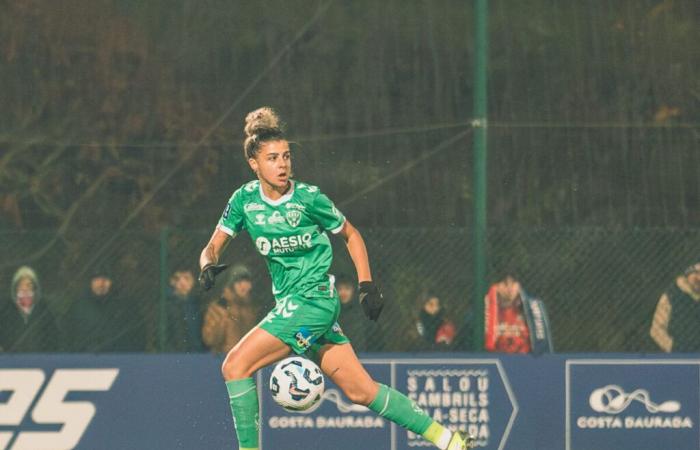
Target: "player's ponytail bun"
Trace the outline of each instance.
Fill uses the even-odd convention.
[[[263,142],[284,139],[284,135],[283,128],[278,115],[272,108],[267,107],[263,107],[249,113],[246,117],[244,130],[246,135],[244,143],[244,151],[246,158],[254,158]]]
[[[249,113],[246,117],[245,122],[245,128],[244,130],[247,137],[250,137],[256,134],[266,133],[270,131],[281,131],[280,122],[278,115],[272,108],[267,107],[263,107]]]

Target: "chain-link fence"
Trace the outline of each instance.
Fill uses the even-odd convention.
[[[387,1],[313,1],[292,7],[287,1],[211,3],[205,7],[189,0],[136,2],[74,0],[58,7],[11,0],[1,18],[0,84],[6,87],[0,122],[0,183],[1,224],[16,227],[155,225],[202,227],[219,211],[232,186],[251,177],[241,153],[242,121],[247,111],[267,103],[277,108],[288,125],[291,138],[300,143],[296,169],[301,179],[320,185],[339,203],[346,201],[356,222],[370,226],[468,226],[472,200],[468,138],[452,140],[469,126],[473,93],[472,4]],[[639,0],[579,2],[565,5],[547,0],[512,1],[490,1],[489,118],[489,218],[493,225],[694,226],[698,221],[698,126],[700,89],[697,78],[699,31],[696,0]],[[425,195],[429,186],[431,199],[419,211],[410,198]],[[77,204],[79,211],[92,211],[88,225],[67,206]],[[362,189],[379,182],[381,187],[354,198]],[[77,16],[85,26],[64,29]]]
[[[211,226],[232,190],[252,177],[240,151],[242,122],[247,111],[268,103],[276,108],[290,127],[296,176],[322,188],[365,234],[375,272],[390,301],[381,324],[369,328],[369,350],[407,350],[421,347],[415,323],[427,291],[440,296],[457,328],[454,348],[469,348],[469,312],[473,304],[471,232],[473,200],[469,126],[473,93],[472,3],[384,1],[234,2],[75,0],[59,4],[8,0],[0,17],[0,84],[5,88],[0,119],[0,269],[7,296],[14,271],[25,261],[39,272],[45,316],[55,317],[55,333],[46,321],[3,345],[5,351],[19,351],[33,346],[79,351],[182,351],[204,347],[197,337],[222,311],[211,306],[222,290],[188,303],[176,292],[192,282],[172,274],[195,269],[199,251],[209,236]],[[525,288],[546,301],[557,351],[642,351],[656,348],[646,336],[658,296],[697,255],[700,190],[698,43],[700,39],[696,0],[636,0],[573,2],[492,0],[490,4],[488,220],[490,282],[506,268],[517,271]],[[234,240],[225,259],[249,267],[255,307],[245,322],[259,317],[272,303],[264,262],[245,239]],[[108,301],[86,303],[96,275],[113,280]],[[352,273],[351,263],[338,243],[334,272]],[[3,302],[2,320],[15,313],[10,302]],[[235,332],[210,338],[231,342]],[[0,335],[11,333],[2,321]]]
[[[597,228],[534,229],[512,227],[490,229],[489,242],[491,280],[504,270],[514,270],[527,291],[543,299],[549,312],[556,351],[656,351],[649,337],[650,321],[660,295],[688,265],[695,261],[700,243],[700,230],[655,229],[649,230],[613,230]],[[199,252],[208,239],[209,231],[165,230],[159,234],[128,233],[87,268],[68,248],[56,249],[33,265],[40,278],[42,297],[61,334],[43,336],[44,342],[25,336],[14,346],[10,345],[5,351],[25,349],[24,340],[36,342],[36,352],[44,348],[78,351],[198,351],[206,348],[181,346],[183,324],[188,319],[172,294],[171,273],[190,270],[195,274]],[[450,228],[370,228],[362,230],[367,243],[374,272],[389,301],[379,325],[365,329],[370,338],[365,350],[425,350],[416,326],[425,292],[440,297],[448,318],[458,327],[457,339],[449,348],[469,350],[470,324],[466,320],[475,299],[471,298],[471,236],[469,230]],[[258,318],[272,307],[273,300],[264,260],[256,251],[245,234],[231,242],[223,261],[247,267],[252,283],[252,307]],[[90,278],[104,273],[114,281],[108,301],[118,302],[117,308],[96,309],[92,303],[101,299],[90,292]],[[11,253],[17,255],[42,245],[51,235],[3,234],[3,241],[12,246]],[[204,297],[196,286],[193,291],[199,315],[206,316],[207,306],[218,301],[230,275],[221,275],[216,289]],[[341,240],[334,240],[335,256],[332,273],[354,275],[354,269]],[[14,267],[3,266],[3,282],[7,296]],[[26,332],[41,334],[44,330],[31,328]]]
[[[4,341],[0,346],[6,351],[37,351],[43,349],[71,351],[138,351],[157,349],[153,326],[158,323],[158,300],[160,268],[159,255],[159,241],[146,233],[126,232],[110,243],[111,234],[96,230],[82,230],[82,232],[60,237],[54,232],[1,233],[0,238],[7,251],[0,262],[3,278],[2,329],[0,333]],[[32,313],[25,317],[18,313],[13,301],[18,296],[13,278],[22,261],[31,261],[27,265],[36,271],[39,289],[34,298]],[[111,280],[111,286],[99,288],[107,291],[103,297],[92,293],[91,280],[98,276]]]

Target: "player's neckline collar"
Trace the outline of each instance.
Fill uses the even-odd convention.
[[[259,184],[259,193],[263,201],[273,206],[277,206],[291,199],[295,189],[295,184],[293,180],[289,180],[291,185],[291,186],[288,192],[278,199],[276,200],[271,199],[266,196],[262,188],[262,184]]]

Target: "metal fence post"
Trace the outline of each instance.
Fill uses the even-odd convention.
[[[474,278],[474,291],[473,295],[474,309],[472,328],[474,332],[474,350],[482,350],[484,341],[484,305],[482,300],[486,290],[486,246],[487,232],[486,228],[487,168],[487,71],[488,49],[488,0],[475,0],[474,14],[475,18],[474,87],[474,117],[472,123],[474,130]]]
[[[162,353],[165,349],[166,344],[167,316],[166,310],[168,277],[168,244],[169,228],[166,226],[160,231],[160,286],[159,309],[158,334],[158,350]]]

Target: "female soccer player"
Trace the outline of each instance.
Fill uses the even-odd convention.
[[[258,450],[259,405],[253,374],[259,369],[284,358],[292,351],[300,355],[307,353],[317,360],[322,371],[338,385],[352,402],[366,406],[380,415],[425,438],[443,450],[467,449],[471,439],[450,431],[433,420],[404,395],[389,387],[375,382],[362,366],[337,322],[340,308],[332,277],[327,274],[332,258],[332,250],[326,230],[342,236],[355,266],[359,281],[359,298],[367,318],[376,321],[383,307],[383,297],[372,280],[366,247],[359,232],[318,188],[292,179],[291,153],[276,113],[266,106],[252,112],[246,117],[244,149],[245,157],[258,179],[247,183],[233,193],[213,234],[200,256],[200,283],[206,291],[213,286],[216,275],[227,267],[217,262],[228,241],[242,231],[247,230],[260,254],[265,257],[271,275],[276,307],[227,354],[222,366],[240,450]]]

